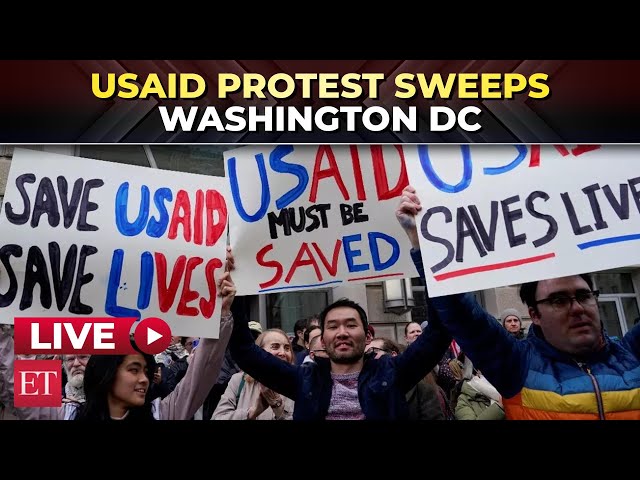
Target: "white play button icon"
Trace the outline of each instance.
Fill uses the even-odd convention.
[[[164,336],[163,335],[148,327],[147,328],[147,345],[150,345],[159,339],[160,339]]]
[[[163,351],[171,344],[171,330],[167,323],[160,319],[155,317],[151,317],[143,320],[138,325],[135,331],[134,336],[136,344],[141,351],[154,355]]]

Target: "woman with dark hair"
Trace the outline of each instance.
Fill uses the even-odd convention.
[[[231,306],[237,290],[227,270],[218,281],[218,291],[222,301],[219,339],[203,339],[193,354],[187,373],[172,392],[163,399],[150,400],[147,394],[152,381],[156,363],[151,355],[140,353],[125,355],[92,355],[85,368],[84,385],[86,403],[81,406],[76,403],[66,403],[58,408],[13,408],[14,345],[12,336],[0,332],[0,401],[4,403],[22,419],[133,420],[147,420],[158,419],[181,420],[191,419],[203,403],[216,380],[223,361],[225,350],[233,328]],[[232,271],[233,265],[228,252],[228,269]]]
[[[159,402],[155,401],[151,402],[146,401],[147,393],[152,380],[151,372],[155,371],[156,364],[153,356],[142,353],[127,355],[95,355],[90,358],[85,371],[84,386],[87,400],[85,404],[77,408],[77,413],[69,412],[70,417],[79,420],[107,420],[111,419],[148,420],[154,419],[159,411]]]

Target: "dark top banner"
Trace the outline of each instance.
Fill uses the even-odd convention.
[[[640,60],[48,60],[4,60],[0,62],[0,143],[145,143],[333,143],[636,143],[640,141],[640,91],[636,85],[640,70]]]

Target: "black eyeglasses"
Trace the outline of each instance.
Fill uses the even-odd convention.
[[[326,353],[326,350],[324,349],[318,349],[310,351],[315,354],[314,355],[323,352],[321,353]]]
[[[382,348],[378,347],[370,347],[367,352],[371,352],[375,354],[381,353],[386,354],[390,353],[388,351]]]
[[[584,307],[591,307],[596,305],[599,294],[599,291],[581,290],[576,292],[574,296],[559,294],[555,294],[543,299],[535,301],[534,305],[542,303],[548,303],[553,308],[560,311],[569,309],[573,301],[576,301]]]

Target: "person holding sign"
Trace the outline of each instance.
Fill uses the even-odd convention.
[[[447,328],[456,341],[503,397],[503,403],[507,419],[640,419],[640,327],[636,326],[627,333],[621,341],[607,336],[600,318],[597,299],[599,293],[593,290],[593,282],[587,274],[524,283],[520,289],[520,297],[527,306],[533,323],[526,338],[519,341],[480,306],[470,293],[427,298],[428,306],[438,314],[429,318],[429,324],[439,323]],[[419,235],[414,218],[422,208],[414,187],[406,186],[395,215],[407,234],[412,246],[411,255],[422,278],[424,278]]]
[[[156,419],[181,420],[191,419],[202,404],[217,378],[232,329],[233,319],[230,307],[237,291],[228,270],[219,278],[218,291],[222,301],[219,339],[203,339],[195,351],[185,376],[168,396],[150,401],[147,394],[152,381],[156,364],[153,355],[141,353],[126,355],[92,355],[87,364],[84,378],[85,404],[67,403],[58,408],[24,408],[14,409],[20,419],[111,420],[146,421]],[[0,331],[0,400],[13,409],[14,361],[13,338],[6,333]]]
[[[405,395],[415,385],[436,365],[450,343],[451,338],[444,329],[440,328],[438,322],[433,322],[403,354],[395,357],[388,355],[377,358],[373,355],[365,355],[368,323],[366,313],[358,303],[343,298],[326,307],[320,314],[321,342],[329,358],[322,358],[316,354],[314,361],[297,366],[268,353],[254,343],[246,322],[235,321],[230,344],[231,354],[242,370],[267,387],[295,401],[293,420],[312,420],[365,419],[370,420],[409,419],[409,412]]]

